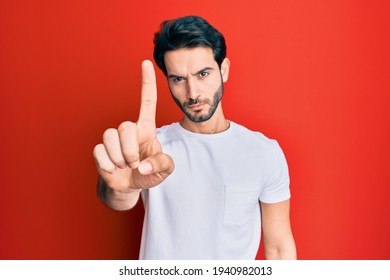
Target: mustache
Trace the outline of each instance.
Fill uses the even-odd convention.
[[[185,108],[189,106],[194,105],[201,103],[211,104],[211,100],[207,99],[202,99],[198,97],[199,98],[193,99],[191,98],[187,101],[183,103],[183,107],[185,107]]]

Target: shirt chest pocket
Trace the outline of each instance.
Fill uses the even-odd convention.
[[[232,227],[239,226],[245,223],[254,215],[255,211],[259,211],[258,190],[259,186],[254,184],[252,185],[225,185],[224,209],[223,222],[224,226]]]

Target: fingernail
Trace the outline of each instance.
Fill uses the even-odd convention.
[[[118,166],[120,169],[124,169],[128,166],[126,164],[122,164]]]
[[[135,162],[131,162],[127,165],[132,169],[136,169],[139,165],[140,162],[138,161],[133,161]]]
[[[138,167],[138,169],[140,173],[145,175],[151,173],[152,169],[152,165],[148,162],[145,162],[141,163]]]

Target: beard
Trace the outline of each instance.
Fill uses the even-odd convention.
[[[191,98],[187,101],[183,103],[182,103],[171,93],[171,94],[173,98],[176,103],[186,116],[189,119],[193,122],[198,123],[204,122],[210,119],[214,114],[222,98],[224,90],[224,88],[222,80],[221,79],[221,84],[217,91],[214,93],[213,98],[212,100],[207,98],[203,99],[201,98],[191,99]],[[202,104],[200,103],[208,104],[209,106],[208,112],[204,113],[206,114],[201,114],[201,110],[192,113],[188,111],[188,106],[198,104]]]

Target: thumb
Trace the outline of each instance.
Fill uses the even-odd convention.
[[[160,174],[163,179],[164,177],[164,179],[172,173],[174,169],[174,162],[172,158],[168,155],[163,153],[158,153],[145,159],[141,162],[140,163],[138,167],[138,171],[143,175],[155,174],[156,173]]]

